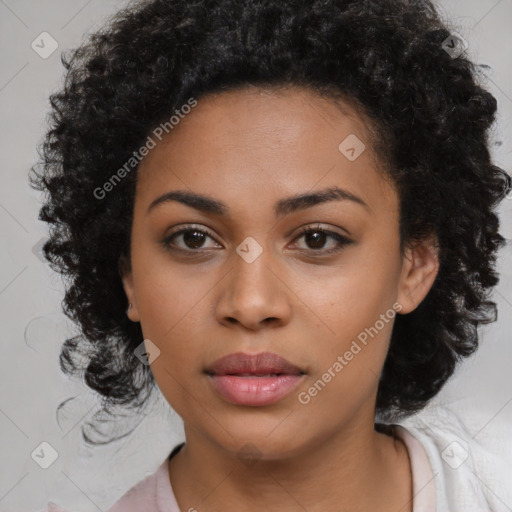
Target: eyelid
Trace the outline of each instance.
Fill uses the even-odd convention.
[[[301,235],[305,232],[316,229],[329,233],[332,233],[349,240],[350,236],[347,231],[340,227],[335,228],[328,225],[320,222],[314,223],[307,223],[300,226],[287,233],[286,238],[291,237],[295,232],[294,239],[299,235]],[[345,233],[339,233],[334,229],[341,229]]]
[[[200,231],[205,233],[209,236],[216,241],[212,230],[208,227],[202,224],[197,224],[191,223],[193,224],[184,224],[174,227],[170,232],[166,233],[165,238],[169,238],[171,236],[181,233],[185,231],[191,231],[195,230]]]

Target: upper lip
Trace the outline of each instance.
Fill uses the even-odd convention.
[[[207,368],[206,373],[218,375],[237,374],[280,374],[301,375],[305,373],[302,369],[294,365],[277,354],[270,352],[263,352],[252,355],[241,352],[237,352],[225,356],[215,361],[211,366]]]

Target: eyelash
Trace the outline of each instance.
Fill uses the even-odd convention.
[[[322,228],[319,226],[307,226],[301,229],[294,239],[294,241],[310,233],[322,233],[334,239],[338,242],[338,246],[333,249],[326,250],[320,249],[299,249],[302,251],[311,251],[318,254],[327,256],[341,252],[346,247],[354,242],[335,232]],[[198,232],[206,235],[214,240],[215,240],[211,233],[203,228],[197,228],[191,225],[183,228],[167,236],[161,242],[165,249],[176,252],[185,253],[189,255],[192,253],[198,253],[202,251],[206,251],[209,249],[186,249],[172,245],[171,240],[184,233],[189,232]]]

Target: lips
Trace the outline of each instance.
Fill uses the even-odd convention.
[[[234,375],[240,377],[264,377],[284,375],[304,375],[305,371],[291,363],[277,354],[270,352],[262,352],[254,355],[237,352],[223,357],[215,361],[206,371],[209,375],[215,375],[219,376],[226,375]]]
[[[278,355],[271,352],[264,352],[253,355],[237,352],[216,360],[205,372],[208,376],[208,381],[221,398],[233,404],[247,406],[269,406],[282,400],[301,384],[306,378],[306,372]]]

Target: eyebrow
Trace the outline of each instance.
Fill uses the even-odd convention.
[[[316,205],[332,201],[349,201],[362,206],[369,211],[369,206],[359,197],[344,189],[337,187],[331,187],[317,192],[301,194],[282,199],[277,202],[274,207],[274,213],[277,218],[294,212],[312,207]],[[165,193],[153,200],[149,206],[146,215],[157,206],[167,202],[175,201],[203,212],[218,215],[225,216],[229,215],[230,209],[226,204],[212,198],[192,192],[181,190],[176,190]]]

